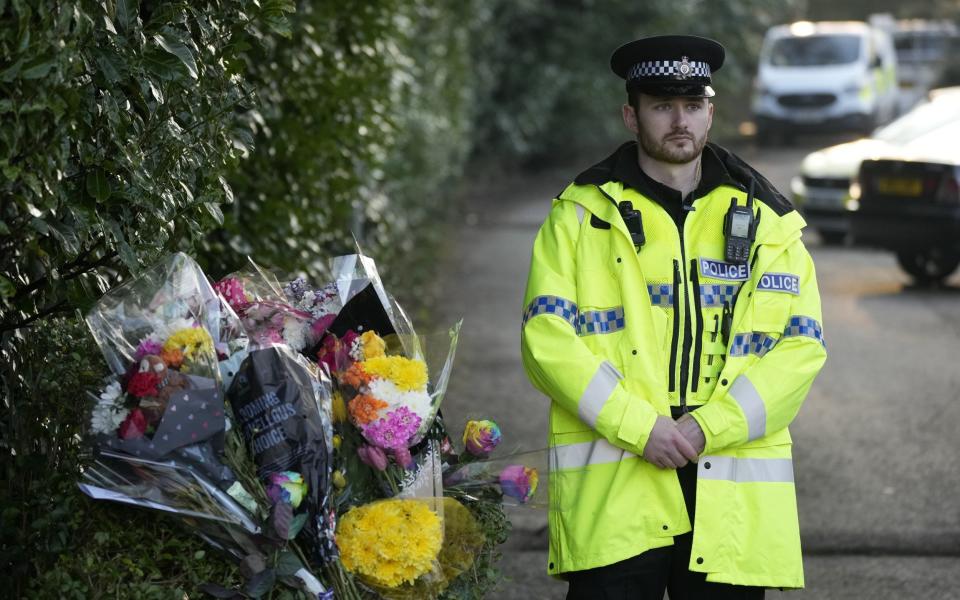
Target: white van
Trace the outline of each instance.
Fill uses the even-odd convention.
[[[824,130],[854,130],[868,132],[896,116],[898,101],[895,49],[889,33],[862,22],[799,22],[774,27],[767,31],[761,52],[752,105],[758,137],[762,142],[779,133],[787,137],[799,131]]]

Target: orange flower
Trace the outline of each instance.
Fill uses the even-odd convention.
[[[349,411],[354,421],[359,425],[365,425],[377,419],[379,415],[380,410],[388,407],[387,403],[374,397],[366,395],[358,395],[349,402]]]
[[[162,349],[160,356],[168,368],[178,368],[182,365],[184,358],[183,352],[178,348],[174,348],[170,349]]]
[[[340,375],[340,382],[356,389],[360,389],[361,386],[369,382],[371,378],[364,370],[360,363],[356,362],[345,372]]]

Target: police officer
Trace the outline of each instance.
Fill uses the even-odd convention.
[[[521,347],[525,370],[534,385],[551,399],[549,443],[551,448],[549,573],[569,580],[568,598],[661,598],[667,589],[672,600],[712,598],[763,598],[764,588],[802,588],[803,579],[789,428],[826,356],[821,325],[821,309],[813,263],[801,241],[802,217],[767,180],[728,150],[706,141],[714,113],[712,76],[724,63],[724,47],[701,37],[672,35],[643,38],[616,49],[610,66],[626,83],[628,102],[621,108],[624,124],[637,140],[623,145],[608,158],[581,173],[556,199],[535,241],[524,306]]]

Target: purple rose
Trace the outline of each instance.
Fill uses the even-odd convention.
[[[517,500],[522,504],[528,503],[536,491],[538,483],[538,474],[536,469],[532,468],[528,468],[521,465],[511,465],[504,468],[500,473],[499,480],[503,494]]]

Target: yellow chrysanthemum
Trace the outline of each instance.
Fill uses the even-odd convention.
[[[163,351],[170,352],[180,349],[187,360],[194,360],[201,355],[206,354],[214,355],[213,340],[205,329],[197,327],[198,328],[188,328],[179,330],[170,336],[163,345]]]
[[[361,335],[361,341],[364,360],[385,356],[386,344],[384,340],[373,331],[367,331]]]
[[[339,391],[335,391],[332,400],[332,418],[334,423],[344,423],[347,419],[347,409],[343,397]]]
[[[336,538],[343,564],[349,570],[376,585],[392,588],[414,581],[432,568],[441,548],[443,532],[440,518],[422,501],[407,499],[390,499],[355,508],[345,514],[338,523]]]
[[[410,359],[400,356],[384,356],[362,361],[363,371],[372,376],[390,380],[400,389],[405,391],[423,390],[427,382],[427,373],[426,364],[420,360]]]

